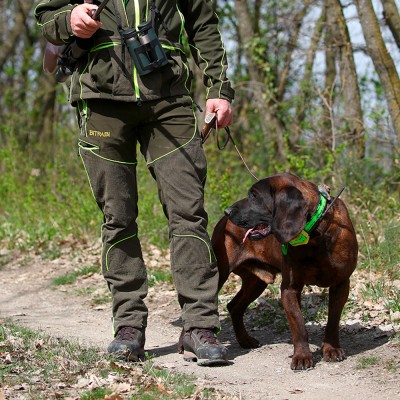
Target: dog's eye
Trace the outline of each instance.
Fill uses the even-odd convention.
[[[260,201],[260,197],[256,191],[250,191],[248,195],[248,200],[252,203],[258,203]]]
[[[249,191],[248,196],[249,199],[254,199],[256,197],[256,193],[253,191]]]

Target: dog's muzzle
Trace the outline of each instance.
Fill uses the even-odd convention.
[[[269,235],[271,232],[271,226],[269,225],[263,224],[259,224],[247,230],[245,235],[243,239],[243,243],[245,242],[247,238],[254,241],[262,239]]]

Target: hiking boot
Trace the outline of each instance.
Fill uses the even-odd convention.
[[[114,339],[108,347],[107,352],[119,358],[128,361],[133,361],[133,362],[141,360],[145,358],[144,350],[145,336],[144,330],[140,330],[129,326],[125,326],[120,329]]]
[[[202,329],[194,328],[184,332],[183,336],[181,339],[180,352],[184,354],[184,361],[196,362],[201,366],[207,366],[224,365],[228,364],[227,355],[227,350],[217,339],[215,331],[210,329]]]

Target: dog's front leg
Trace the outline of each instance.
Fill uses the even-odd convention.
[[[329,292],[328,322],[325,331],[325,336],[322,347],[324,361],[342,361],[346,358],[344,350],[340,347],[339,336],[339,326],[341,314],[345,304],[348,298],[350,285],[350,278],[338,285],[330,287]]]
[[[255,348],[260,346],[258,340],[248,334],[243,321],[243,317],[246,310],[250,303],[258,298],[263,292],[267,286],[267,284],[259,279],[254,275],[248,275],[244,274],[241,275],[242,281],[242,286],[240,290],[230,302],[227,308],[230,313],[235,333],[239,343],[242,348]]]
[[[308,340],[308,334],[306,330],[303,316],[301,312],[300,301],[300,297],[303,285],[295,287],[291,286],[284,280],[282,280],[281,291],[281,297],[284,309],[290,326],[294,348],[294,352],[291,363],[291,369],[296,370],[305,370],[313,367],[313,363],[312,354],[309,347]]]

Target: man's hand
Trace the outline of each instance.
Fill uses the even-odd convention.
[[[101,27],[101,23],[92,19],[91,14],[93,9],[93,13],[97,8],[97,6],[90,4],[84,3],[73,8],[71,15],[71,26],[72,32],[76,37],[83,38],[89,38]]]
[[[233,120],[232,110],[231,103],[224,99],[208,99],[206,103],[206,116],[210,113],[216,113],[217,117],[217,124],[218,128],[224,128],[231,124]]]

